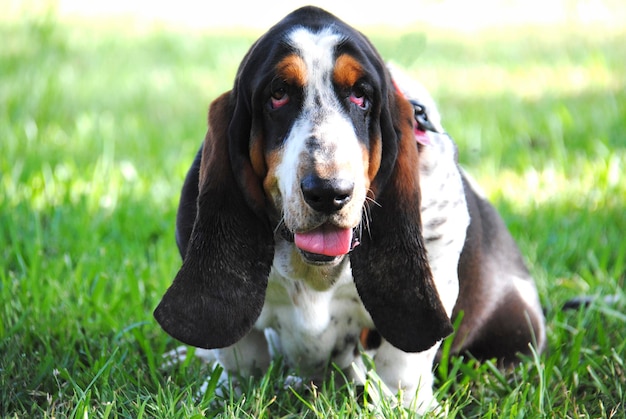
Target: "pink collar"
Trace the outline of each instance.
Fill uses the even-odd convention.
[[[418,102],[407,98],[400,89],[394,80],[392,80],[393,85],[397,93],[409,101],[413,107],[414,111],[414,117],[413,130],[417,143],[426,146],[431,144],[427,131],[437,132],[437,131],[428,119],[425,107]]]

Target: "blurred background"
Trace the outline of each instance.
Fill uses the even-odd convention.
[[[178,344],[163,333],[150,314],[182,263],[174,241],[174,222],[181,184],[206,130],[206,109],[213,99],[231,87],[238,65],[255,38],[293,9],[309,2],[93,0],[28,1],[0,0],[0,417],[197,417],[223,414],[227,417],[338,417],[346,408],[358,410],[361,402],[335,398],[327,403],[251,383],[247,398],[234,399],[221,410],[208,396],[199,402],[194,396],[208,369],[190,358],[180,368],[163,368],[161,355]],[[315,2],[366,33],[384,57],[424,83],[438,102],[446,129],[459,145],[459,161],[476,179],[503,216],[520,247],[537,282],[548,325],[548,352],[531,363],[498,375],[497,368],[457,358],[449,370],[438,370],[437,384],[444,407],[462,417],[542,417],[547,410],[555,417],[624,417],[626,333],[625,299],[626,263],[626,4],[623,0],[493,0],[363,1],[321,0]],[[616,296],[616,304],[599,303],[574,314],[560,310],[564,302],[577,295]]]
[[[320,0],[315,2],[287,0],[273,3],[250,0],[215,2],[187,0],[171,1],[138,0],[134,1],[114,0],[104,1],[58,0],[54,1],[18,0],[3,0],[0,10],[4,16],[19,16],[22,11],[53,7],[61,18],[76,19],[97,19],[124,18],[143,23],[164,23],[198,29],[233,27],[254,28],[267,28],[293,9],[308,4],[314,4],[340,16],[354,25],[364,26],[381,25],[399,28],[405,26],[424,24],[455,29],[469,30],[491,26],[517,25],[521,23],[549,24],[564,23],[623,25],[626,20],[626,5],[620,0],[526,0],[482,0],[469,2],[458,0],[425,0],[409,2],[400,0],[389,0],[382,2],[373,0],[353,1]]]

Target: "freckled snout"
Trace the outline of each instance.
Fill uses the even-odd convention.
[[[314,174],[311,174],[304,177],[301,183],[301,189],[305,202],[315,211],[326,214],[331,214],[340,210],[349,203],[352,199],[354,191],[354,183],[351,179],[343,178],[334,178],[326,179]]]

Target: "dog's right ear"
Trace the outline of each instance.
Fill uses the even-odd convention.
[[[273,257],[273,234],[268,220],[261,217],[258,210],[251,206],[250,191],[243,190],[236,178],[244,171],[249,174],[249,168],[232,167],[236,165],[248,164],[249,157],[233,155],[240,152],[245,153],[244,145],[249,143],[249,138],[231,138],[228,127],[233,124],[250,125],[250,115],[235,111],[235,100],[231,93],[226,93],[212,103],[209,113],[209,127],[203,146],[199,177],[199,190],[197,202],[197,213],[182,266],[154,313],[156,319],[167,333],[186,344],[209,349],[229,346],[241,339],[253,326],[263,307],[268,277]],[[253,190],[257,185],[250,185]]]
[[[419,153],[413,130],[413,106],[394,89],[389,95],[389,100],[381,113],[380,124],[382,135],[382,158],[379,171],[371,186],[371,191],[377,191],[372,198],[376,205],[370,208],[368,228],[361,238],[361,243],[350,254],[351,267],[357,290],[378,331],[389,343],[406,352],[421,352],[430,348],[454,330],[440,298],[432,274],[422,233],[421,212],[421,192],[419,184]]]

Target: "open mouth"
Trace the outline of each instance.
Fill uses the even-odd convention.
[[[338,262],[344,255],[336,256],[330,256],[319,254],[312,253],[299,249],[300,253],[307,262],[313,264],[320,264],[318,265],[327,264],[332,264]]]
[[[317,264],[329,264],[337,261],[347,254],[359,244],[354,229],[348,228],[340,228],[329,224],[325,224],[312,230],[293,234],[293,241],[305,260],[310,263]]]

